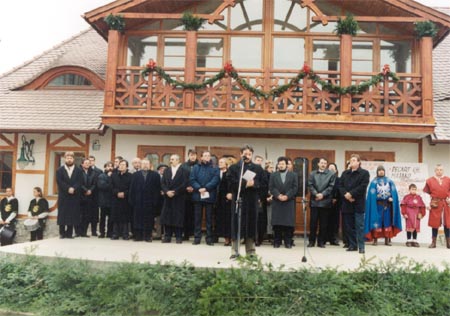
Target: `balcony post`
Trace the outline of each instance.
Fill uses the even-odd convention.
[[[107,64],[105,84],[104,112],[113,111],[115,104],[115,94],[116,88],[117,72],[119,56],[119,47],[122,39],[122,35],[119,31],[115,30],[109,30],[108,35],[108,51]]]
[[[186,31],[186,43],[185,66],[185,82],[190,83],[195,82],[195,76],[197,56],[197,31]],[[195,94],[193,90],[184,90],[183,97],[184,109],[194,109],[194,102]]]
[[[340,45],[340,83],[341,87],[346,87],[352,85],[352,36],[348,34],[341,34]],[[347,94],[341,96],[341,115],[351,115],[351,101],[352,103],[351,95]]]
[[[433,99],[432,70],[432,58],[433,42],[431,37],[423,37],[420,41],[420,58],[422,81],[422,96],[423,118],[432,118],[433,114]]]

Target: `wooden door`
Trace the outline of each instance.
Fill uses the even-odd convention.
[[[149,159],[152,165],[152,170],[156,170],[157,166],[160,164],[165,164],[169,166],[170,160],[170,156],[173,154],[178,154],[180,157],[180,161],[183,162],[184,158],[185,146],[155,146],[139,145],[137,152],[137,157]]]
[[[296,200],[296,221],[295,234],[303,234],[305,224],[303,210],[303,188],[305,188],[306,198],[309,202],[309,194],[306,189],[307,185],[308,175],[314,170],[318,168],[317,164],[322,157],[328,160],[329,163],[335,161],[335,150],[310,150],[290,149],[286,149],[286,156],[292,159],[294,168],[294,172],[298,173],[299,181],[299,191]],[[308,204],[306,208],[306,231],[309,232],[310,209]],[[303,162],[307,171],[304,177]]]

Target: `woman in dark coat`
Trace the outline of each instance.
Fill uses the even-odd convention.
[[[119,168],[117,172],[112,175],[112,185],[113,193],[111,215],[111,219],[113,223],[113,234],[111,239],[117,240],[121,234],[123,240],[129,240],[129,231],[128,226],[130,219],[131,211],[131,207],[128,201],[129,190],[132,176],[128,171],[128,162],[125,160],[121,160],[119,164]]]
[[[227,178],[228,167],[234,163],[231,158],[229,159],[225,158],[221,158],[218,162],[218,166],[220,170],[220,175],[221,179],[218,187],[216,207],[216,223],[215,232],[217,237],[223,237],[225,240],[224,246],[231,246],[231,200],[232,196],[229,188],[229,184]]]

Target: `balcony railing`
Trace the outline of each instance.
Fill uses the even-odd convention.
[[[368,116],[405,117],[422,117],[423,113],[422,98],[422,79],[420,75],[414,74],[396,74],[400,79],[397,83],[388,78],[377,85],[371,87],[364,93],[344,96],[324,90],[312,80],[305,79],[278,96],[272,96],[268,98],[259,98],[241,87],[239,83],[231,78],[226,77],[211,86],[201,90],[190,90],[172,86],[154,74],[144,78],[141,74],[141,69],[137,67],[120,67],[117,71],[114,109],[122,109],[146,111],[169,111],[180,110],[202,112],[225,112],[281,114],[307,114]],[[263,73],[239,72],[240,76],[254,87],[267,91],[280,85],[287,84],[296,73],[273,73],[267,76]],[[323,72],[318,74],[321,79],[336,85],[340,84],[339,72]],[[370,73],[353,73],[353,84],[357,85],[375,75]],[[217,72],[196,72],[196,80],[200,82],[215,75]],[[182,69],[173,69],[166,71],[175,79],[184,80]],[[351,110],[346,114],[343,110],[342,103],[344,97],[351,98]],[[193,98],[185,98],[186,94],[192,94]]]

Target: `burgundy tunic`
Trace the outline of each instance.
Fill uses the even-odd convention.
[[[450,208],[446,200],[447,197],[450,197],[450,178],[445,176],[441,178],[443,179],[441,185],[436,177],[432,177],[426,180],[426,184],[423,190],[426,193],[430,194],[431,198],[438,200],[438,207],[434,208],[430,208],[430,213],[428,225],[433,228],[439,228],[442,223],[442,212],[444,215],[444,226],[450,229]]]
[[[407,215],[406,222],[406,232],[413,232],[415,231],[420,232],[420,219],[424,217],[426,212],[425,209],[425,205],[421,197],[417,194],[413,195],[408,193],[403,199],[401,203],[401,213],[403,216]],[[419,214],[422,216],[419,218]]]

